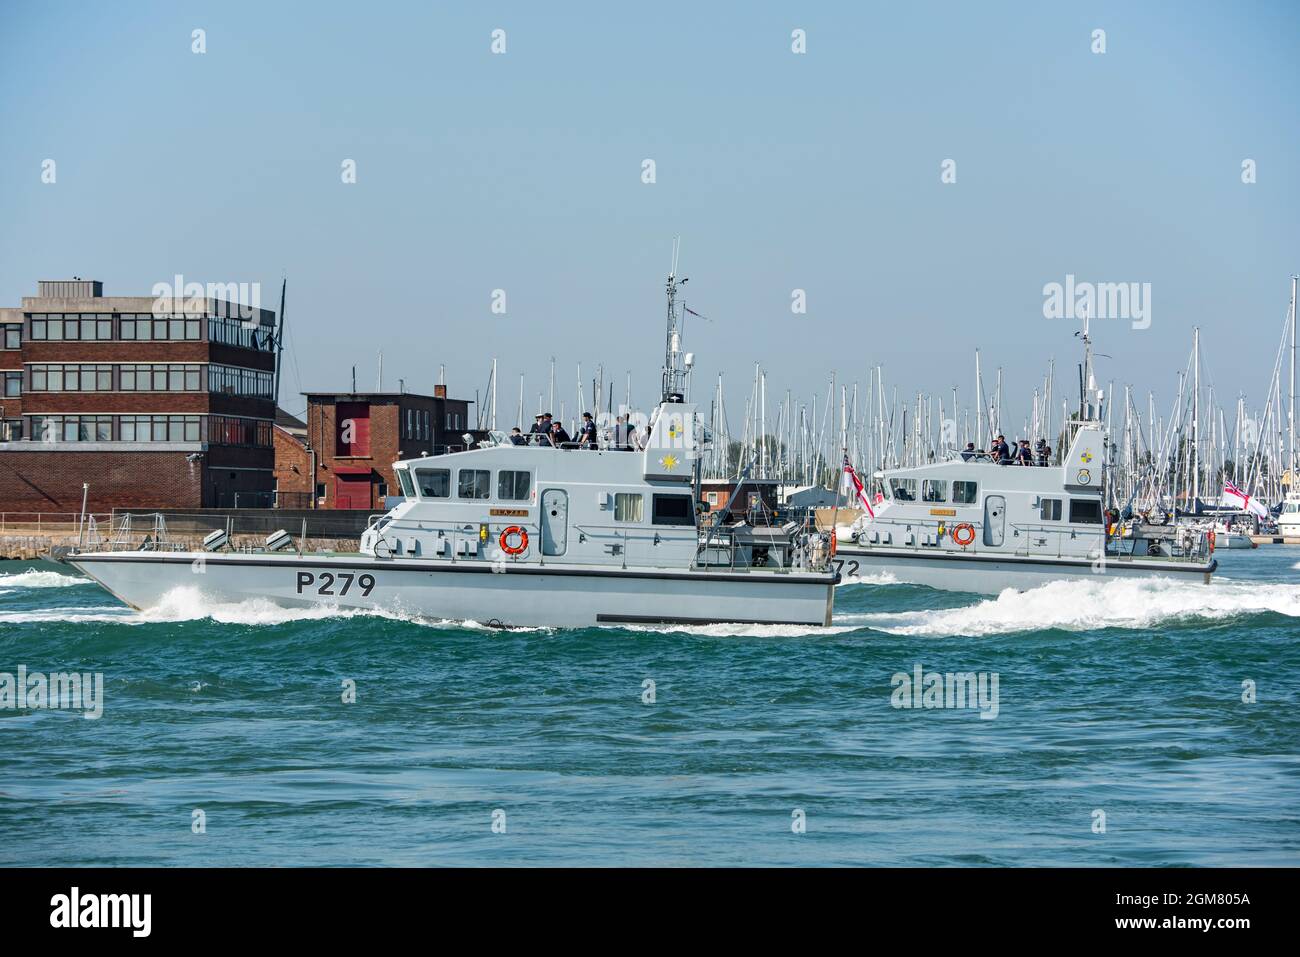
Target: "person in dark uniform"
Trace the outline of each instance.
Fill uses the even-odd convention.
[[[597,449],[598,445],[596,425],[590,412],[584,412],[577,433],[576,440],[580,448],[587,449]]]
[[[1030,448],[1028,440],[1021,439],[1018,443],[1019,448],[1017,454],[1018,464],[1022,466],[1033,466],[1034,462],[1032,452]]]
[[[961,457],[963,461],[970,461],[977,457],[977,451],[973,442],[968,442],[966,448],[961,453]]]
[[[513,427],[509,437],[511,444],[518,446],[526,445],[528,440],[526,438],[522,433],[519,427]]]
[[[616,423],[614,427],[612,445],[615,450],[624,451],[630,451],[634,449],[635,436],[634,427],[629,424],[623,414],[616,417]]]
[[[534,444],[543,444],[549,442],[549,436],[550,430],[547,421],[547,414],[543,413],[535,416],[535,421],[529,432],[528,441]]]
[[[1040,467],[1048,467],[1051,453],[1051,448],[1045,440],[1041,438],[1037,442],[1036,452],[1037,458],[1037,465]]]
[[[552,422],[551,427],[550,438],[551,444],[557,448],[561,448],[566,444],[572,443],[572,439],[564,429],[561,423],[557,422]]]
[[[1006,465],[1012,462],[1009,448],[1005,439],[1004,435],[998,434],[990,449],[990,456],[999,464]]]

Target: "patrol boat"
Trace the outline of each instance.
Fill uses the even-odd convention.
[[[836,529],[838,568],[848,576],[885,573],[900,581],[949,590],[996,594],[1007,588],[1028,589],[1056,580],[1100,576],[1131,578],[1158,576],[1208,583],[1217,566],[1212,530],[1148,524],[1133,516],[1125,526],[1104,508],[1104,437],[1101,412],[1103,396],[1092,376],[1091,347],[1085,326],[1085,377],[1077,415],[1066,424],[1066,452],[1059,467],[1001,465],[985,455],[967,458],[953,451],[946,461],[905,468],[877,471],[873,475],[880,499],[873,516],[865,515],[846,529]]]
[[[713,439],[684,393],[691,358],[681,351],[676,277],[668,276],[668,332],[661,401],[653,413],[645,448],[629,452],[600,440],[594,448],[517,445],[499,431],[469,450],[402,461],[393,464],[403,501],[368,525],[356,554],[322,554],[273,550],[292,541],[282,532],[261,551],[231,551],[215,532],[208,545],[216,551],[171,551],[163,541],[137,551],[78,551],[66,560],[129,605],[141,610],[159,604],[171,589],[188,586],[221,603],[263,598],[286,607],[322,605],[353,609],[387,609],[415,615],[504,626],[559,626],[693,624],[716,623],[830,625],[836,573],[830,563],[830,537],[792,525],[760,551],[735,533],[724,536],[698,530],[700,454]]]

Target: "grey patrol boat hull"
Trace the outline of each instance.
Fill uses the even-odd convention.
[[[836,564],[845,579],[885,573],[901,582],[929,586],[937,589],[996,595],[1006,589],[1028,590],[1055,581],[1080,579],[1101,582],[1116,578],[1163,578],[1194,583],[1208,583],[1218,564],[1213,558],[1207,564],[1107,557],[1104,563],[1096,559],[1059,557],[1022,557],[993,553],[918,552],[912,549],[865,548],[841,545],[837,549]]]
[[[340,609],[375,609],[407,615],[508,626],[586,627],[609,624],[699,624],[730,623],[825,626],[830,624],[834,588],[839,576],[833,573],[627,568],[605,568],[562,563],[464,562],[381,559],[362,554],[328,555],[259,553],[141,552],[86,552],[69,556],[66,561],[136,610],[157,607],[173,589],[193,589],[210,601],[229,604],[261,598],[283,608],[336,607]]]

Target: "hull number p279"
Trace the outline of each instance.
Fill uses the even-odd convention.
[[[346,597],[355,586],[361,590],[362,597],[369,597],[375,586],[374,575],[368,574],[357,575],[346,572],[321,572],[318,577],[315,573],[299,571],[297,575],[297,593],[300,594],[316,585],[316,595]]]

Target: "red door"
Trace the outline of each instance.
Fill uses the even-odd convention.
[[[371,505],[371,487],[369,475],[353,475],[337,474],[335,494],[336,507],[342,509],[369,509]]]
[[[366,403],[339,403],[336,407],[336,455],[342,457],[364,457],[370,455],[370,405]]]

